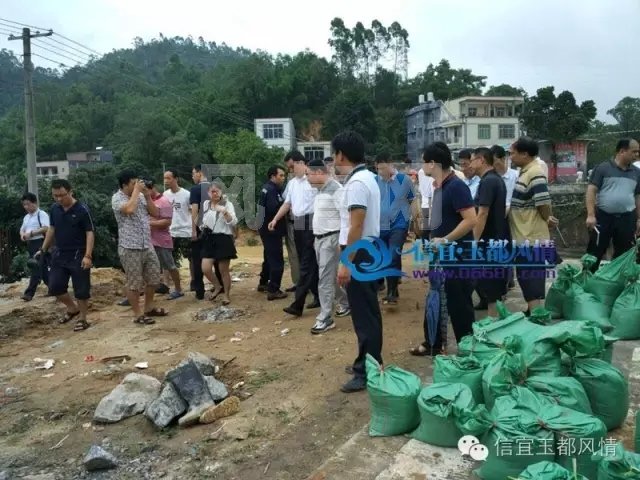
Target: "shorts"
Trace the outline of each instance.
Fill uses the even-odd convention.
[[[71,278],[75,298],[79,300],[86,300],[90,298],[90,269],[82,269],[81,264],[84,255],[84,251],[61,251],[57,249],[52,253],[49,274],[49,294],[55,296],[59,296],[67,293],[69,280]]]
[[[202,238],[202,248],[201,257],[207,259],[224,260],[237,259],[237,254],[233,236],[231,235],[219,233],[210,233],[205,231]]]
[[[192,244],[192,239],[184,237],[172,237],[173,243],[173,255],[174,261],[177,266],[181,266],[179,260],[183,258],[190,261],[192,253],[191,254]]]
[[[126,277],[126,286],[128,290],[141,291],[147,286],[158,286],[161,282],[161,277],[160,266],[157,255],[154,250],[150,248],[145,250],[129,249],[119,247],[118,251],[121,263],[125,271]]]
[[[160,247],[154,246],[155,251],[162,271],[171,271],[177,269],[176,264],[173,257],[173,249],[169,248]]]

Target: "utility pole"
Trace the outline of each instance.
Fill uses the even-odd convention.
[[[18,37],[11,35],[8,40],[18,40],[22,39],[23,43],[24,92],[25,96],[25,134],[28,188],[30,192],[34,193],[38,198],[38,190],[36,160],[35,121],[34,114],[33,89],[32,75],[33,73],[33,64],[31,60],[31,38],[51,36],[53,32],[51,31],[44,33],[37,32],[32,35],[29,28],[23,28],[23,35]]]

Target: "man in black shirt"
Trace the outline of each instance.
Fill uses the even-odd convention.
[[[52,194],[56,202],[50,209],[50,225],[40,251],[34,253],[36,258],[45,253],[55,244],[55,250],[52,255],[51,260],[49,278],[49,293],[55,297],[66,306],[66,313],[59,323],[66,323],[78,316],[74,331],[82,331],[89,327],[87,320],[88,302],[90,295],[90,272],[94,243],[94,227],[91,216],[87,207],[76,200],[72,195],[71,186],[67,180],[57,179],[51,183]],[[72,281],[76,303],[67,292],[69,279]]]
[[[271,166],[267,172],[268,180],[262,187],[258,206],[258,230],[263,244],[264,254],[258,291],[268,293],[267,300],[274,300],[286,298],[287,294],[281,291],[281,283],[284,270],[283,239],[287,234],[286,218],[282,218],[276,224],[273,230],[268,229],[269,224],[274,218],[284,202],[282,195],[285,178],[285,172],[283,168],[278,166]]]
[[[476,175],[481,177],[475,202],[478,209],[477,222],[473,230],[474,240],[478,242],[479,250],[484,258],[480,263],[486,266],[482,270],[483,276],[477,281],[477,289],[482,296],[486,298],[488,305],[488,316],[497,317],[496,304],[507,292],[507,269],[488,254],[490,241],[504,241],[508,239],[508,225],[505,217],[506,209],[506,187],[502,177],[493,169],[493,156],[489,148],[478,148],[473,153],[471,165]]]

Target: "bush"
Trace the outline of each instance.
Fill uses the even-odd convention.
[[[10,274],[7,280],[8,283],[16,281],[24,277],[28,277],[31,273],[27,263],[29,256],[27,253],[21,253],[12,258],[10,269]]]

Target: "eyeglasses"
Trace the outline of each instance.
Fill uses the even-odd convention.
[[[66,193],[56,194],[52,194],[53,198],[56,199],[61,199],[69,195],[69,192],[64,192]]]

